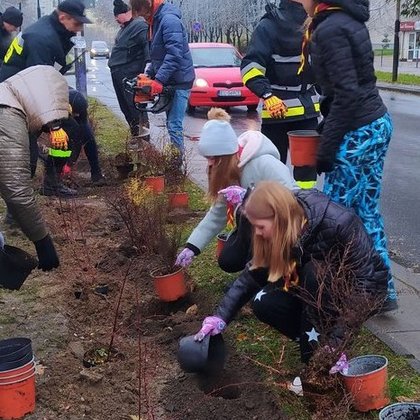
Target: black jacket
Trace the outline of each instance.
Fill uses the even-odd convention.
[[[122,66],[126,67],[128,66],[140,75],[144,70],[145,64],[149,59],[149,47],[147,38],[148,30],[148,25],[144,19],[140,17],[128,21],[119,31],[116,36],[115,42],[110,59],[108,61],[108,65],[112,71]]]
[[[322,263],[331,250],[343,251],[347,245],[351,244],[347,257],[356,281],[360,288],[374,296],[385,299],[388,277],[388,270],[380,256],[375,251],[371,240],[358,216],[352,210],[333,202],[328,196],[316,190],[298,190],[294,192],[299,203],[304,209],[307,221],[306,228],[300,240],[301,257],[298,266],[298,271],[303,267],[315,261]],[[267,270],[261,269],[251,271],[247,268],[233,284],[222,300],[215,314],[227,322],[231,321],[241,307],[255,294],[267,284]],[[317,320],[311,320],[315,325]]]
[[[57,63],[66,69],[66,56],[73,46],[70,38],[77,34],[67,31],[64,26],[59,23],[57,12],[53,13],[40,19],[18,35],[13,42],[17,43],[12,55],[3,64],[0,69],[0,83],[22,70],[28,67],[38,65],[49,65],[53,66]]]
[[[254,31],[246,53],[241,64],[241,72],[243,80],[247,87],[261,99],[267,94],[272,93],[282,99],[290,109],[303,105],[304,111],[297,115],[291,115],[284,119],[272,119],[266,111],[262,113],[263,123],[271,122],[278,123],[317,117],[319,109],[318,98],[314,86],[314,78],[308,66],[302,75],[297,74],[299,69],[303,35],[302,29],[307,16],[302,6],[292,0],[283,0],[276,11],[266,13],[261,19]],[[295,100],[301,101],[299,105]]]
[[[321,106],[321,111],[325,119],[323,126],[318,159],[325,162],[333,162],[344,136],[348,132],[359,128],[381,117],[387,112],[377,89],[373,63],[374,59],[370,38],[365,23],[369,18],[369,0],[336,0],[323,2],[343,8],[339,11],[324,11],[315,16],[313,21],[314,29],[311,37],[310,50],[311,63],[317,82],[321,86],[322,94],[326,96]]]
[[[3,24],[0,17],[0,66],[2,63],[5,55],[8,49],[13,38],[12,34],[11,34],[3,28]]]

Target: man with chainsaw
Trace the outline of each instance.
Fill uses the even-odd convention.
[[[175,5],[167,3],[162,0],[130,0],[131,7],[134,15],[138,15],[144,17],[149,26],[150,55],[151,65],[146,71],[147,76],[152,79],[150,93],[152,97],[164,93],[164,87],[169,87],[173,89],[172,102],[166,112],[167,118],[167,127],[171,142],[182,154],[184,150],[183,131],[183,121],[187,106],[191,87],[192,88],[195,76],[191,54],[189,50],[187,34],[181,19],[181,12]]]
[[[314,84],[314,79],[308,68],[303,74],[298,75],[303,34],[303,28],[307,15],[301,4],[291,0],[281,0],[279,7],[267,3],[266,12],[254,30],[247,52],[242,61],[241,72],[244,84],[254,93],[263,100],[262,121],[261,131],[274,143],[280,153],[282,162],[286,164],[288,148],[288,131],[316,129],[318,124],[319,108],[318,96]],[[308,166],[294,167],[294,176],[300,188],[313,188],[316,183],[316,169]]]
[[[5,55],[12,41],[13,37],[13,33],[21,26],[23,21],[23,17],[22,12],[15,7],[11,6],[6,9],[2,15],[0,12],[0,66],[2,63]]]
[[[66,80],[52,66],[34,66],[18,73],[0,84],[0,193],[5,202],[9,211],[24,233],[34,244],[37,252],[39,263],[39,268],[48,271],[59,266],[59,261],[55,248],[35,199],[31,178],[29,133],[37,137],[41,131],[50,132],[51,147],[60,148],[65,148],[66,136],[60,125],[62,120],[68,118],[69,113],[68,90]]]
[[[121,28],[116,36],[110,59],[108,61],[108,65],[111,71],[112,80],[120,108],[130,128],[132,136],[147,135],[148,130],[143,129],[149,125],[147,113],[139,111],[135,106],[133,101],[133,97],[126,92],[124,82],[124,78],[133,79],[139,74],[144,72],[145,65],[149,58],[149,49],[147,37],[148,25],[142,17],[133,18],[132,13],[127,4],[120,0],[114,0],[114,13],[115,19]]]

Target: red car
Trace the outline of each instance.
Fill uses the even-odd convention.
[[[223,43],[190,43],[189,45],[192,56],[196,76],[189,100],[189,111],[194,111],[195,107],[199,106],[218,107],[247,106],[249,111],[255,111],[259,103],[259,98],[255,95],[243,84],[240,72],[240,66],[242,57],[235,47],[229,44]]]

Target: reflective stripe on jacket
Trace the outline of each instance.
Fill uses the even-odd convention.
[[[284,119],[272,119],[267,111],[263,109],[262,114],[263,122],[281,123],[282,121],[299,120],[313,118],[319,116],[319,97],[313,85],[314,79],[309,68],[301,75],[296,74],[299,68],[302,39],[302,27],[307,16],[301,5],[290,0],[283,0],[280,9],[284,20],[280,21],[279,18],[270,13],[265,14],[255,29],[246,54],[242,61],[241,68],[241,73],[244,84],[254,93],[261,98],[265,95],[271,93],[283,100],[289,109]]]

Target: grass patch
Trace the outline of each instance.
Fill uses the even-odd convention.
[[[99,101],[93,98],[89,98],[89,116],[91,120],[99,146],[101,154],[108,156],[114,156],[125,151],[125,147],[127,136],[129,135],[130,131],[125,123],[103,104]]]
[[[420,85],[420,76],[409,74],[400,73],[399,75],[398,73],[398,78],[397,83],[399,83],[405,85]],[[377,77],[378,81],[390,83],[392,83],[392,73],[390,72],[376,71],[375,73]]]

